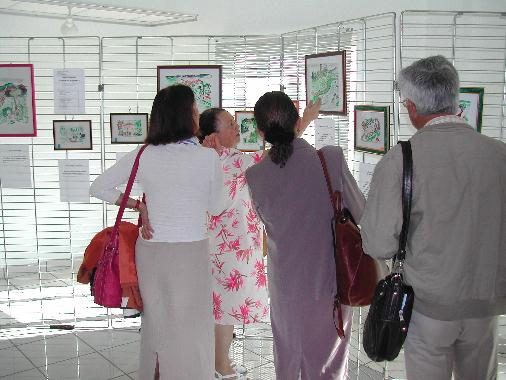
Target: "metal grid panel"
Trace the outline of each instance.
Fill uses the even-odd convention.
[[[2,258],[1,268],[3,273],[0,292],[1,312],[0,325],[14,326],[19,324],[50,323],[57,321],[72,321],[79,317],[85,320],[92,315],[99,316],[100,324],[107,326],[107,322],[103,317],[104,309],[96,308],[90,313],[89,288],[75,283],[75,273],[90,236],[103,227],[102,204],[70,203],[59,201],[58,159],[84,159],[90,161],[90,172],[101,172],[101,95],[97,90],[100,79],[100,39],[96,37],[65,38],[2,38],[0,45],[0,61],[5,63],[18,62],[34,63],[38,138],[3,138],[2,144],[29,144],[33,187],[29,189],[0,188],[2,240],[0,251]],[[54,68],[83,68],[86,76],[86,114],[67,116],[53,114],[53,72]],[[53,151],[53,119],[92,119],[94,151]]]
[[[396,59],[396,40],[395,23],[396,17],[393,12],[379,15],[341,22],[293,32],[282,35],[282,84],[286,93],[293,99],[300,99],[302,109],[305,104],[305,55],[340,50],[346,50],[348,116],[324,116],[334,119],[336,132],[335,145],[341,146],[348,159],[349,168],[355,168],[359,162],[375,163],[382,157],[374,154],[354,151],[354,119],[353,110],[355,105],[362,104],[390,106],[390,121],[395,127],[393,83],[395,79]],[[403,354],[395,361],[388,365],[371,362],[362,351],[361,338],[364,319],[367,314],[367,308],[356,309],[350,343],[349,379],[381,379],[393,376],[402,378],[404,374]],[[307,140],[314,144],[314,127],[308,127],[304,135]],[[395,141],[395,137],[392,133],[391,142]],[[358,174],[355,169],[354,174]]]
[[[395,16],[387,15],[319,27],[314,30],[296,32],[281,36],[223,36],[135,37],[55,39],[8,39],[0,53],[16,62],[29,61],[35,64],[39,129],[39,137],[30,140],[33,168],[34,190],[2,189],[2,232],[6,230],[3,247],[6,292],[2,300],[8,305],[8,317],[1,319],[1,325],[74,320],[81,326],[121,325],[110,316],[104,316],[104,309],[94,307],[89,298],[87,286],[75,285],[75,269],[90,237],[104,226],[112,224],[117,208],[92,199],[90,204],[67,204],[59,202],[56,158],[82,158],[90,160],[90,181],[115,162],[117,154],[131,150],[132,146],[111,143],[108,114],[114,112],[149,112],[156,89],[156,66],[163,64],[223,64],[223,106],[230,111],[252,108],[260,95],[269,90],[278,90],[282,84],[290,96],[304,104],[304,54],[345,48],[351,52],[347,58],[350,103],[363,102],[389,102],[381,85],[379,91],[364,86],[368,75],[389,88],[393,77],[394,49],[392,39]],[[52,69],[56,67],[85,67],[87,108],[86,116],[74,115],[80,118],[91,118],[93,122],[94,150],[89,152],[53,152],[51,119],[61,118],[53,114]],[[364,356],[360,353],[361,313],[356,313],[351,354],[351,377],[356,378],[383,378],[384,368],[378,365],[372,369],[364,365]],[[337,141],[348,153],[350,132],[347,117],[335,117],[339,132]],[[367,74],[366,58],[376,50],[380,51],[378,60],[383,69],[373,66]],[[26,310],[27,303],[31,305],[32,317],[23,319],[17,311]],[[13,143],[26,143],[26,139],[9,139]],[[315,132],[309,130],[305,137],[310,141]],[[33,278],[38,279],[38,288],[34,289]],[[59,314],[51,312],[57,304]],[[98,90],[98,84],[103,84],[103,93]],[[20,259],[27,266],[19,268]],[[9,214],[11,208],[20,215]],[[129,212],[127,217],[132,218],[135,214]],[[267,330],[259,333],[270,335]],[[55,290],[55,281],[60,288]]]
[[[346,50],[348,116],[328,116],[334,120],[337,132],[335,144],[342,147],[351,168],[355,168],[358,162],[376,163],[381,157],[373,154],[354,151],[354,133],[353,129],[354,117],[353,111],[355,105],[363,104],[383,106],[390,106],[390,121],[392,126],[391,143],[395,141],[394,133],[397,120],[393,116],[396,109],[393,93],[393,84],[395,79],[396,59],[396,48],[395,13],[387,13],[378,15],[326,25],[294,32],[283,34],[283,58],[282,63],[283,83],[286,93],[294,98],[301,100],[301,104],[305,105],[305,83],[304,60],[306,54],[322,53],[327,51]],[[304,137],[314,144],[314,127],[309,127],[306,132]]]
[[[431,55],[439,54],[443,55],[452,61],[459,73],[461,87],[485,87],[483,114],[482,133],[489,136],[506,142],[506,97],[506,18],[504,13],[459,12],[404,11],[401,16],[401,66],[405,67],[417,59]],[[400,135],[406,139],[414,133],[414,128],[410,124],[405,109],[400,109]]]

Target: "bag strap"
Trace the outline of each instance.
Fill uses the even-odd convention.
[[[405,259],[407,238],[409,227],[412,201],[413,181],[413,166],[411,145],[409,141],[400,141],[403,155],[403,167],[402,190],[402,204],[403,222],[400,236],[398,252],[394,258],[394,262],[397,260],[402,262]]]
[[[144,144],[140,149],[135,159],[129,179],[124,193],[121,201],[116,220],[112,233],[112,236],[115,236],[118,232],[120,223],[122,219],[128,198],[129,198],[137,172],[141,155],[148,144]]]
[[[328,192],[330,197],[331,205],[333,209],[334,213],[335,221],[338,222],[339,217],[338,213],[341,212],[342,200],[340,191],[333,192],[326,162],[323,152],[320,150],[316,150],[321,163],[326,181]],[[333,317],[333,321],[339,337],[343,340],[345,336],[344,331],[342,311],[339,294],[339,289],[336,289],[336,293],[334,298]],[[336,242],[335,239],[335,233],[337,232],[332,229],[333,235],[333,240],[334,250]],[[336,325],[336,310],[338,316]],[[337,265],[337,260],[334,255],[334,259]]]
[[[316,150],[321,163],[325,177],[328,191],[330,199],[336,218],[338,217],[338,211],[342,211],[342,196],[339,191],[333,192],[327,165],[323,152],[320,150]]]

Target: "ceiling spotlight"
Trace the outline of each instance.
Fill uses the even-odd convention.
[[[60,29],[62,34],[65,36],[77,35],[78,33],[78,28],[74,21],[72,17],[71,11],[71,7],[68,7],[68,15],[66,19],[63,24],[62,24]]]

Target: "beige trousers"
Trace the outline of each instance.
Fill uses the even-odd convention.
[[[450,380],[453,372],[454,380],[491,380],[497,378],[497,317],[474,319],[467,319],[452,321],[442,321],[430,318],[420,313],[413,311],[408,334],[404,348],[407,378],[409,380]]]
[[[147,242],[139,238],[136,245],[136,263],[140,290],[144,305],[142,317],[139,380],[150,380],[154,378],[156,363],[158,358],[160,380],[208,380],[214,378],[214,320],[212,312],[212,288],[208,254],[208,240],[184,243]]]

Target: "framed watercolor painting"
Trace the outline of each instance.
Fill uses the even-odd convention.
[[[361,105],[354,108],[354,132],[355,130],[354,146],[355,150],[358,150],[372,153],[385,154],[389,148],[390,133],[389,122],[390,111],[388,106],[383,107],[377,106]]]
[[[327,53],[307,55],[305,57],[306,95],[306,102],[315,101],[319,98],[322,103],[320,113],[325,114],[347,115],[346,82],[346,51],[338,51]]]
[[[111,144],[143,144],[147,136],[148,126],[148,113],[111,113],[110,116]]]
[[[178,84],[183,84],[189,86],[194,92],[199,112],[200,113],[210,108],[216,107],[221,108],[222,96],[221,92],[222,84],[222,66],[218,65],[178,65],[174,66],[157,66],[157,73],[158,77],[157,88],[159,90],[171,85]]]
[[[483,106],[484,88],[474,87],[464,87],[460,88],[459,101],[459,106],[457,116],[461,117],[477,131],[481,133]]]
[[[240,140],[237,149],[244,151],[258,151],[263,150],[264,146],[263,140],[258,133],[256,120],[255,120],[253,111],[235,111],[235,117],[236,121],[239,126],[240,136]]]
[[[91,120],[53,120],[53,127],[54,149],[57,150],[92,150],[92,135]]]
[[[35,100],[33,64],[0,64],[0,137],[36,137],[36,123]]]

